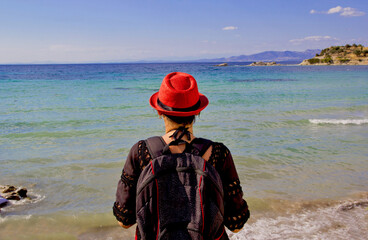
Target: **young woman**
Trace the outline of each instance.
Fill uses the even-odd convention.
[[[157,110],[159,116],[163,118],[165,126],[165,134],[160,138],[163,144],[169,144],[169,149],[172,154],[183,152],[188,144],[200,147],[209,143],[207,147],[201,153],[201,157],[213,166],[217,171],[222,181],[224,196],[223,200],[224,208],[223,225],[233,232],[238,232],[249,218],[249,212],[247,204],[243,198],[243,194],[236,169],[230,152],[224,144],[196,137],[193,131],[193,125],[195,121],[195,117],[208,105],[208,101],[207,97],[198,92],[196,80],[189,74],[178,72],[174,72],[169,74],[164,78],[159,91],[151,96],[150,101],[150,105]],[[122,227],[127,228],[136,223],[136,201],[137,181],[142,171],[150,162],[152,158],[146,141],[141,140],[132,147],[126,160],[118,185],[116,195],[116,200],[113,207],[113,212],[119,223]],[[223,227],[220,236],[212,236],[213,238],[222,239],[229,239]],[[139,239],[139,229],[137,229],[137,238]],[[178,142],[178,144],[170,144],[174,141]]]

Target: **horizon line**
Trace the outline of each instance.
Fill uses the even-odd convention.
[[[190,61],[191,60],[187,61],[151,61],[119,62],[78,62],[62,63],[63,62],[48,63],[0,63],[0,66],[13,66],[40,65],[91,65],[118,64],[174,64],[187,63],[206,64],[206,63],[210,64],[225,63],[222,61],[207,61],[209,62],[196,60]],[[244,63],[263,62],[271,62],[275,60],[260,60],[254,61],[256,60],[252,61],[226,61],[226,63]],[[284,63],[299,62],[303,60],[284,60],[282,61],[277,61],[275,62]]]
[[[141,59],[143,60],[124,60],[118,61],[120,60],[102,61],[98,61],[66,62],[49,61],[27,62],[18,62],[0,63],[0,65],[62,65],[73,64],[71,65],[78,64],[120,64],[153,63],[192,63],[197,62],[206,63],[206,60],[208,60],[208,63],[216,63],[221,61],[220,59],[242,56],[250,56],[264,53],[269,52],[297,52],[302,53],[311,50],[321,50],[319,49],[307,49],[303,51],[296,51],[286,50],[282,51],[278,50],[269,50],[247,55],[245,54],[234,55],[226,57],[204,58],[199,58],[191,60],[147,60]],[[283,61],[278,62],[295,61],[300,61],[298,60],[287,60]],[[265,61],[274,61],[272,60],[262,60]],[[233,62],[231,61],[227,61],[228,63]],[[246,62],[253,62],[251,61],[243,61]],[[238,62],[240,61],[235,61]]]

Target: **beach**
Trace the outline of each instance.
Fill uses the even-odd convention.
[[[249,63],[231,63],[226,67],[216,67],[209,63],[185,63],[133,64],[9,65],[0,65],[0,185],[8,184],[25,187],[29,190],[30,200],[12,201],[11,205],[2,209],[0,216],[0,239],[134,239],[135,226],[127,231],[118,226],[112,212],[117,182],[129,150],[134,143],[150,136],[163,134],[164,129],[162,121],[148,104],[148,99],[159,87],[164,76],[169,72],[178,71],[186,72],[196,77],[200,92],[208,96],[210,103],[195,123],[194,135],[222,142],[230,149],[235,162],[243,190],[251,212],[251,218],[242,231],[236,234],[229,233],[231,239],[364,239],[368,232],[368,66],[296,66],[243,67]]]

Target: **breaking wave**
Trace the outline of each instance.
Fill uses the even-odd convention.
[[[40,202],[46,198],[46,196],[30,192],[26,195],[29,196],[18,201],[16,200],[9,200],[8,204],[2,208],[1,207],[0,216],[0,223],[2,223],[8,220],[13,219],[11,220],[22,219],[26,219],[26,220],[30,219],[32,215],[30,214],[22,214],[23,210],[26,213],[27,209],[32,208],[35,204]]]
[[[333,124],[338,125],[336,124],[351,125],[359,125],[366,124],[368,123],[368,119],[309,119],[309,122],[315,124]]]
[[[268,240],[295,239],[367,239],[363,237],[368,235],[367,223],[368,215],[368,200],[347,202],[335,204],[328,204],[320,208],[304,209],[296,213],[273,217],[261,217],[252,222],[245,225],[243,230],[236,234],[230,233],[229,234],[231,240],[261,240],[268,239]]]

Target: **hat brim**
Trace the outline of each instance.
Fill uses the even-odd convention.
[[[166,115],[175,116],[184,116],[182,117],[196,115],[200,113],[204,108],[206,108],[209,102],[208,98],[204,95],[200,93],[199,92],[199,96],[200,106],[195,110],[187,112],[181,111],[170,111],[163,109],[159,106],[157,102],[158,96],[158,92],[157,92],[151,96],[149,102],[151,106],[152,107],[161,113]]]

